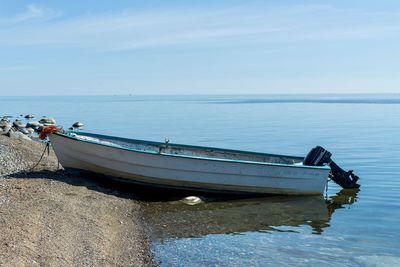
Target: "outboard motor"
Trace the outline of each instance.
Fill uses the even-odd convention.
[[[361,186],[357,182],[359,177],[354,174],[352,170],[346,172],[335,163],[331,158],[332,154],[321,146],[317,146],[310,151],[304,159],[303,162],[304,165],[313,166],[318,166],[329,165],[331,169],[330,178],[337,184],[344,188],[358,188]]]

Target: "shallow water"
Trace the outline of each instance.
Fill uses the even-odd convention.
[[[359,192],[342,190],[330,181],[326,196],[314,197],[271,197],[252,199],[220,199],[206,198],[204,203],[190,206],[178,201],[153,200],[145,202],[145,214],[152,229],[153,244],[157,259],[165,266],[202,266],[206,265],[235,266],[322,266],[400,266],[400,95],[324,95],[294,96],[121,96],[95,97],[0,97],[1,105],[0,115],[15,115],[31,113],[54,116],[59,123],[68,126],[79,120],[86,124],[86,131],[148,140],[163,141],[166,136],[173,142],[304,156],[314,145],[322,145],[332,152],[336,162],[347,169],[353,169],[361,178],[361,188]]]

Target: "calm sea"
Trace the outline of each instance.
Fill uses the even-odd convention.
[[[85,131],[142,139],[162,141],[167,137],[173,142],[304,156],[314,145],[322,145],[333,153],[334,160],[346,169],[353,169],[360,177],[361,191],[344,191],[330,181],[326,195],[310,197],[269,197],[231,200],[206,198],[203,204],[190,206],[179,201],[149,201],[144,203],[146,217],[152,231],[153,247],[157,259],[165,266],[400,266],[400,95],[274,95],[250,96],[116,96],[82,97],[0,97],[0,115],[36,114],[39,118],[43,115],[55,117],[58,123],[68,127],[76,121],[85,122]]]

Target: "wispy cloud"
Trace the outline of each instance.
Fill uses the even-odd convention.
[[[29,66],[0,66],[0,72],[6,72],[15,71],[24,70],[29,68]]]
[[[389,37],[400,33],[400,23],[393,23],[392,17],[398,17],[398,14],[367,13],[356,10],[347,11],[324,5],[300,5],[281,8],[273,8],[266,6],[250,6],[215,10],[199,9],[150,10],[140,12],[124,11],[107,14],[87,14],[81,16],[42,21],[46,18],[53,18],[61,13],[50,8],[33,5],[29,5],[24,13],[17,15],[12,25],[0,23],[0,46],[18,45],[23,46],[41,45],[52,46],[63,46],[101,50],[122,50],[190,44],[202,45],[235,44],[250,42],[257,43],[280,42],[290,42],[308,40],[339,40],[376,38]],[[36,23],[29,24],[24,22],[36,19]]]
[[[42,6],[40,6],[33,4],[31,4],[26,6],[26,10],[22,13],[15,16],[15,21],[18,22],[22,22],[30,20],[41,19],[50,19],[58,16],[62,13],[61,12],[54,9]]]
[[[63,13],[58,10],[44,6],[34,4],[30,4],[24,7],[26,8],[21,12],[12,16],[0,18],[0,25],[7,26],[11,26],[25,23],[38,22],[48,21],[58,17]]]

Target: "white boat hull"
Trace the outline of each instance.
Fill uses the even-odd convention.
[[[124,179],[128,181],[156,186],[180,188],[193,190],[212,191],[222,191],[236,193],[292,194],[322,194],[325,187],[330,169],[326,167],[317,167],[275,164],[253,163],[219,159],[205,159],[193,157],[182,157],[174,155],[169,155],[136,151],[83,141],[60,134],[50,134],[50,140],[61,165],[65,168],[76,169]]]

